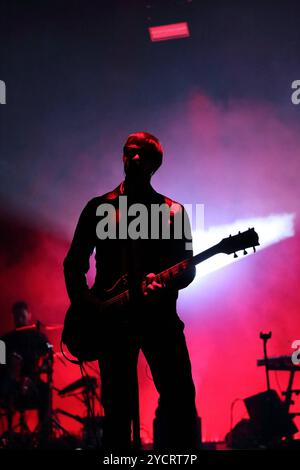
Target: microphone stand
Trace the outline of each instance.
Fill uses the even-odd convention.
[[[266,378],[267,386],[267,390],[270,391],[270,386],[269,371],[269,367],[267,353],[267,342],[272,336],[272,332],[270,331],[271,332],[267,333],[260,332],[260,339],[264,340],[263,341],[264,357],[265,362]]]

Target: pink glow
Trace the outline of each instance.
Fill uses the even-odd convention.
[[[183,203],[205,203],[205,228],[231,223],[236,220],[256,217],[267,218],[270,214],[295,213],[295,235],[204,277],[196,285],[181,292],[178,304],[178,312],[186,325],[185,331],[190,352],[197,395],[197,407],[202,419],[203,436],[205,440],[222,439],[229,430],[231,403],[237,398],[243,398],[266,389],[264,369],[256,366],[256,360],[263,355],[259,332],[271,330],[273,334],[269,347],[269,355],[283,355],[292,353],[291,343],[300,337],[300,295],[299,288],[300,266],[299,206],[300,190],[298,178],[300,170],[299,152],[300,144],[299,122],[285,119],[272,105],[261,102],[233,100],[224,105],[199,92],[167,109],[162,109],[155,123],[149,126],[161,139],[166,148],[163,166],[153,179],[153,188]],[[27,228],[20,224],[17,218],[9,224],[3,217],[2,226],[9,226],[9,236],[1,242],[0,257],[3,268],[0,274],[2,325],[1,333],[13,327],[10,308],[13,301],[23,297],[29,302],[34,316],[46,323],[62,323],[68,302],[63,279],[62,264],[80,211],[89,198],[114,188],[122,179],[121,148],[118,135],[114,138],[116,153],[107,152],[104,172],[98,162],[105,146],[102,140],[96,143],[96,151],[75,152],[70,170],[65,178],[63,188],[55,193],[57,199],[53,199],[51,188],[55,187],[58,172],[64,168],[45,163],[27,198],[44,193],[43,208],[56,228],[54,234],[44,228],[37,213],[32,210],[29,215],[22,205],[28,224]],[[152,439],[152,422],[158,397],[142,355],[139,362],[139,371],[142,439]],[[54,382],[56,387],[62,388],[80,376],[78,368],[72,365],[64,366],[56,360]],[[59,398],[55,393],[53,405],[77,414],[83,414],[82,406],[76,400]],[[271,372],[271,386],[279,391],[278,382],[284,391],[287,384],[287,372],[276,373]],[[246,409],[241,401],[234,407],[233,424],[246,415]],[[59,351],[59,331],[50,331],[49,338],[54,345],[55,351]],[[69,431],[78,430],[77,422],[62,417],[62,423]],[[300,398],[296,397],[291,411],[300,410]],[[62,153],[67,152],[70,142],[60,144]],[[295,389],[300,387],[300,376],[295,379]],[[274,234],[274,228],[270,223],[270,232]],[[89,278],[92,283],[93,268]],[[298,416],[295,423],[300,427]]]
[[[149,32],[151,41],[153,42],[166,40],[182,38],[190,36],[189,28],[187,22],[181,22],[179,23],[170,24],[166,25],[156,26],[149,27]]]

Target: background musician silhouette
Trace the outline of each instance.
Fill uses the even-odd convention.
[[[41,442],[45,442],[49,436],[49,426],[48,419],[49,415],[50,391],[49,386],[46,380],[42,380],[40,370],[40,361],[49,353],[49,345],[48,338],[39,331],[38,324],[31,324],[31,315],[27,303],[23,301],[18,301],[12,307],[15,329],[1,338],[5,342],[7,362],[6,366],[1,368],[0,389],[0,405],[6,412],[8,423],[8,432],[12,431],[12,420],[14,413],[19,412],[22,414],[25,410],[32,409],[38,409],[39,425],[39,436]],[[21,425],[26,431],[26,424],[24,420]]]

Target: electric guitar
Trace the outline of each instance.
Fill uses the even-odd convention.
[[[90,305],[77,305],[71,304],[65,316],[64,327],[62,334],[62,341],[67,347],[70,353],[74,356],[78,358],[78,362],[98,360],[101,343],[105,336],[105,326],[122,318],[122,309],[130,304],[131,301],[127,281],[127,275],[123,275],[111,288],[105,291],[105,298],[99,301],[99,307],[93,307]],[[179,278],[185,271],[219,253],[232,254],[237,257],[236,251],[244,250],[244,255],[247,255],[246,249],[252,247],[255,253],[255,247],[259,245],[259,239],[257,234],[253,228],[249,229],[234,236],[230,236],[222,240],[217,244],[202,252],[192,257],[186,259],[172,266],[157,274],[151,279],[167,287],[171,287],[173,280]],[[145,277],[140,286],[140,290],[143,295],[149,282]]]

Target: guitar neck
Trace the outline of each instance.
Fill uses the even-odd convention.
[[[208,259],[221,251],[219,249],[219,244],[218,244],[198,254],[193,257],[188,258],[165,270],[159,273],[155,276],[155,280],[159,282],[163,282],[165,284],[171,283],[173,279],[180,277],[185,271],[194,266]]]
[[[161,283],[162,281],[165,285],[171,283],[173,279],[180,277],[183,273],[191,267],[215,255],[219,250],[217,249],[218,245],[212,247],[194,256],[195,257],[188,258],[174,265],[159,273],[155,275],[155,280]],[[127,304],[129,300],[129,290],[127,289],[119,294],[112,297],[104,302],[107,307],[111,306],[116,304],[121,305]],[[146,286],[146,282],[145,279],[142,283],[142,290],[144,290]]]
[[[237,235],[227,237],[217,244],[198,254],[193,257],[188,258],[174,265],[155,275],[154,280],[165,285],[171,284],[173,280],[181,276],[185,271],[219,253],[224,253],[228,255],[233,253],[237,258],[236,251],[244,250],[244,255],[247,254],[246,248],[252,247],[255,252],[255,247],[260,245],[258,236],[254,229],[254,228],[249,229],[241,233],[240,231]],[[107,306],[115,304],[126,304],[130,299],[129,288],[121,293],[104,302]],[[147,281],[145,278],[141,284],[141,290],[144,292],[147,286]]]
[[[188,258],[172,266],[157,274],[154,279],[158,282],[166,285],[172,283],[172,280],[179,278],[185,271],[194,266],[206,260],[220,252],[219,248],[219,244],[218,244],[198,254],[193,257]],[[130,297],[128,289],[104,302],[108,307],[115,304],[122,305],[127,304]],[[145,279],[142,283],[142,290],[144,290],[146,286],[146,282]]]

